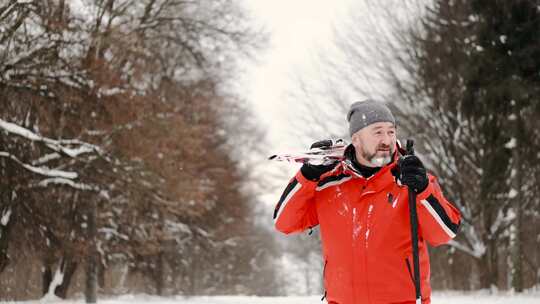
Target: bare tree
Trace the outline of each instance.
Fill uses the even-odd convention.
[[[12,178],[2,185],[2,196],[12,198],[2,202],[2,226],[0,245],[2,257],[7,257],[9,249],[35,253],[45,266],[43,293],[66,297],[71,275],[80,263],[87,262],[89,301],[96,301],[96,272],[113,264],[128,265],[133,272],[140,271],[155,283],[154,292],[164,293],[167,287],[164,267],[176,263],[182,272],[189,272],[191,263],[199,258],[202,264],[213,263],[224,256],[212,253],[215,248],[231,248],[231,234],[221,233],[220,223],[229,228],[245,225],[250,214],[246,204],[251,198],[240,193],[242,184],[237,163],[229,154],[234,146],[231,133],[236,130],[220,116],[224,114],[241,114],[221,109],[235,109],[236,96],[230,95],[225,88],[238,54],[250,55],[261,40],[249,27],[237,4],[230,1],[180,1],[158,0],[136,1],[0,1],[0,58],[0,101],[2,105],[2,129],[8,131],[0,138],[10,149],[1,154],[2,171]],[[213,281],[205,271],[204,280],[192,281],[193,292],[202,292]],[[241,253],[228,249],[228,266],[241,264]],[[190,248],[208,248],[212,254],[181,257]],[[236,277],[222,288],[238,286],[240,278]],[[0,265],[5,269],[9,261],[2,258]],[[249,249],[250,243],[246,237],[241,243]],[[214,278],[222,279],[222,273],[213,273]],[[51,200],[50,204],[39,204],[44,199]],[[225,215],[216,221],[216,213]],[[241,268],[243,274],[252,268]]]

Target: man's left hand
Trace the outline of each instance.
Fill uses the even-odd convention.
[[[407,155],[399,158],[397,165],[399,169],[399,173],[398,178],[402,184],[407,186],[417,193],[424,191],[427,187],[429,182],[426,170],[423,164],[417,156],[413,155]]]

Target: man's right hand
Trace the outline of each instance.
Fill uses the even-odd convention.
[[[303,176],[307,179],[311,181],[318,181],[322,175],[330,171],[335,168],[335,166],[340,162],[334,161],[328,164],[311,164],[308,162],[304,163],[301,168],[301,172]],[[310,149],[319,148],[319,149],[330,148],[333,144],[333,140],[323,140],[315,142],[311,145]]]

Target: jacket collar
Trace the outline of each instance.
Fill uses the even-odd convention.
[[[396,182],[395,175],[395,170],[399,156],[398,149],[394,153],[392,162],[384,166],[378,171],[373,175],[367,178],[363,177],[359,171],[355,167],[353,163],[354,161],[353,155],[355,155],[355,150],[353,145],[349,144],[344,153],[345,158],[342,162],[343,170],[344,173],[349,174],[353,176],[353,178],[359,178],[365,183],[366,187],[364,192],[376,192],[381,190],[386,187],[390,184]]]

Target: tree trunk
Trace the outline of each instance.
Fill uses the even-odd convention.
[[[85,297],[86,303],[97,303],[97,290],[98,282],[97,273],[98,269],[97,264],[97,250],[96,246],[97,226],[96,220],[97,218],[97,202],[93,199],[88,214],[88,240],[89,244],[88,249],[86,260],[86,276]]]
[[[96,258],[94,253],[90,253],[87,257],[86,266],[86,276],[85,297],[86,303],[97,303],[97,268],[96,264],[97,264]]]
[[[42,294],[45,295],[49,292],[48,291],[50,285],[52,281],[52,273],[51,264],[47,262],[45,262],[43,266],[42,279]]]
[[[54,294],[60,298],[65,299],[67,298],[67,294],[73,275],[77,269],[78,263],[73,261],[73,259],[69,256],[64,256],[60,266],[64,275],[63,279],[61,284],[54,289]]]
[[[98,288],[105,288],[105,268],[102,263],[98,263],[97,268],[98,266],[98,275],[97,273],[98,279]]]
[[[497,260],[498,256],[497,252],[496,241],[492,240],[489,240],[487,249],[485,254],[480,258],[476,260],[477,262],[478,269],[480,272],[480,289],[492,289],[493,287],[497,287],[498,279]]]
[[[524,287],[523,284],[523,249],[522,251],[523,246],[522,239],[523,241],[522,230],[522,220],[523,216],[522,207],[518,205],[516,212],[515,226],[516,229],[515,234],[513,253],[512,255],[513,259],[513,269],[509,269],[512,273],[512,286],[514,290],[518,292],[522,292]],[[521,205],[521,202],[516,203]],[[520,197],[520,195],[517,196]]]
[[[154,272],[154,277],[156,285],[156,294],[160,296],[164,295],[163,294],[164,288],[164,261],[163,252],[159,252],[156,259],[156,268]]]
[[[196,295],[198,291],[198,281],[200,273],[201,273],[199,265],[200,254],[199,245],[195,245],[193,252],[192,250],[193,255],[191,258],[191,269],[188,270],[188,274],[187,276],[189,281],[188,282],[189,286],[188,293],[190,295]]]
[[[16,192],[10,187],[6,187],[1,189],[0,196],[1,203],[0,204],[0,274],[3,272],[9,263],[9,257],[8,253],[10,236],[10,231],[12,226],[15,219],[16,205],[13,201],[14,195]],[[2,170],[2,176],[6,176],[6,171],[10,168],[6,168],[6,163],[4,159],[1,160],[0,165],[4,170]],[[12,184],[8,176],[8,184]]]
[[[499,256],[498,251],[498,243],[496,239],[495,238],[491,240],[490,240],[489,244],[490,248],[488,251],[489,255],[489,272],[491,273],[488,287],[491,289],[494,288],[500,288],[499,283],[499,277],[498,256]]]
[[[513,289],[518,292],[523,292],[523,271],[522,267],[523,253],[523,232],[522,222],[523,220],[523,212],[524,196],[520,189],[523,184],[522,174],[517,173],[512,182],[514,190],[516,194],[514,198],[509,198],[514,200],[513,204],[516,216],[513,225],[515,229],[511,236],[512,247],[510,249],[512,253],[512,263],[513,269],[508,269],[511,273],[511,284]],[[513,169],[517,172],[522,172],[520,149],[521,151],[521,143],[519,139],[516,146],[513,150]],[[520,115],[516,122],[516,137],[519,137],[519,133],[521,121]]]
[[[510,233],[508,248],[509,255],[507,264],[508,266],[508,288],[513,290],[517,292],[523,292],[523,276],[522,261],[523,257],[522,246],[522,238],[521,234],[522,227],[521,223],[522,219],[522,213],[520,206],[516,206],[516,209],[514,209],[516,216],[510,228]]]
[[[0,223],[0,275],[4,271],[7,266],[9,262],[8,250],[9,246],[9,234],[12,220],[9,220],[9,216],[6,223]],[[0,218],[3,217],[4,212],[11,212],[12,208],[6,207],[10,209],[2,209],[0,213]]]

